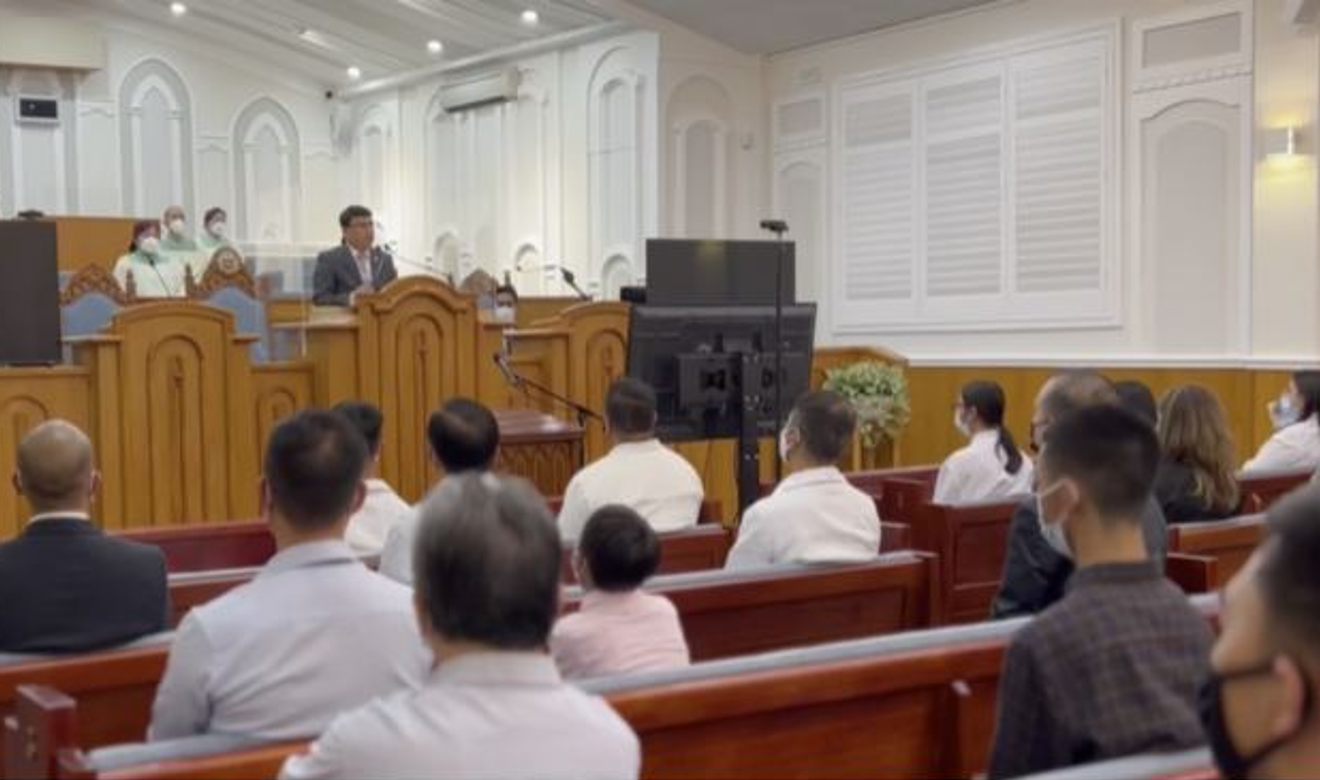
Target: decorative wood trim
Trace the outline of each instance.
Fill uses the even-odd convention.
[[[229,247],[221,247],[214,252],[199,282],[194,280],[191,265],[186,276],[187,298],[195,300],[207,300],[223,288],[236,288],[253,299],[258,298],[256,283],[245,267],[242,256],[235,250]]]
[[[120,306],[129,306],[134,300],[131,287],[126,291],[111,272],[100,266],[94,264],[83,267],[71,277],[59,294],[59,303],[61,307],[67,306],[90,294],[103,294]]]

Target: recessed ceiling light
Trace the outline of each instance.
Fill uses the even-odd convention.
[[[540,20],[539,13],[533,9],[527,9],[522,12],[521,17],[522,23],[527,26],[536,26]]]
[[[349,79],[355,81],[359,80],[362,76],[362,72],[360,68],[356,66],[352,66],[347,69],[347,74]]]
[[[430,54],[437,55],[443,52],[444,48],[442,41],[437,40],[430,40],[427,44],[427,49]]]
[[[188,8],[183,2],[172,2],[170,5],[170,12],[176,17],[180,17],[184,15],[188,12]]]

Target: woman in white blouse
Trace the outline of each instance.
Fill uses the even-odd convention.
[[[1320,468],[1320,371],[1303,371],[1295,373],[1283,395],[1268,407],[1276,432],[1263,446],[1256,456],[1244,465],[1243,472],[1267,472],[1313,470]]]
[[[977,381],[964,386],[954,410],[954,423],[961,433],[971,440],[969,445],[950,456],[940,468],[934,491],[934,503],[950,505],[986,502],[1031,493],[1034,473],[1032,462],[1018,448],[1010,431],[1004,427],[1005,399],[1003,389],[995,382]]]

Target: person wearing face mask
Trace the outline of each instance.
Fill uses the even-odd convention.
[[[853,563],[871,560],[879,554],[881,535],[880,520],[874,499],[852,486],[836,466],[856,431],[856,414],[847,400],[834,392],[811,392],[795,403],[779,439],[780,454],[791,474],[776,487],[774,493],[749,507],[742,518],[736,543],[727,557],[726,569],[743,569],[785,563]]]
[[[1144,538],[1142,513],[1150,500],[1160,456],[1157,437],[1147,422],[1116,406],[1100,406],[1070,413],[1052,425],[1037,465],[1039,526],[1050,545],[1077,562],[1065,597],[1015,634],[1005,655],[989,774],[992,778],[1023,776],[1071,766],[1147,753],[1176,752],[1203,744],[1196,695],[1206,672],[1213,636],[1207,621],[1152,559]]]
[[[567,486],[558,520],[559,529],[564,542],[577,542],[592,515],[603,506],[619,504],[637,511],[658,534],[690,529],[697,525],[704,494],[704,486],[700,477],[688,461],[660,441],[656,434],[657,402],[654,388],[636,379],[625,377],[615,381],[608,390],[605,403],[606,431],[613,445],[608,454],[575,474]]]
[[[198,236],[196,240],[198,249],[206,253],[209,258],[216,250],[232,246],[228,240],[227,215],[225,211],[217,206],[208,210],[204,216],[204,232]]]
[[[1251,473],[1320,469],[1320,379],[1320,371],[1301,371],[1294,374],[1284,394],[1268,407],[1276,432],[1262,447],[1255,457],[1245,464],[1243,472]]]
[[[181,252],[196,252],[198,248],[196,241],[188,234],[188,224],[185,210],[180,206],[171,206],[164,213],[161,223],[163,229],[161,239],[161,250],[168,253]]]
[[[159,225],[153,220],[144,220],[136,223],[134,237],[129,253],[121,257],[116,263],[113,274],[122,287],[128,289],[130,275],[137,298],[166,298],[185,297],[187,265],[179,256],[164,252],[161,248]]]
[[[1269,511],[1269,537],[1225,590],[1220,634],[1210,659],[1212,668],[1200,696],[1201,717],[1207,740],[1221,772],[1225,778],[1320,778],[1320,622],[1320,503],[1320,489],[1311,487],[1286,498]]]
[[[934,491],[934,503],[952,505],[999,500],[1030,493],[1033,482],[1033,467],[1031,461],[1020,452],[1010,431],[1004,427],[1005,397],[1002,388],[995,382],[977,381],[963,387],[954,410],[954,425],[971,443],[949,457],[940,468]]]
[[[1037,614],[1061,598],[1074,568],[1069,556],[1049,544],[1041,533],[1035,497],[1028,497],[1016,508],[1011,522],[1000,589],[992,605],[992,619],[1003,619]],[[1112,381],[1092,371],[1072,371],[1053,377],[1045,384],[1037,398],[1032,420],[1032,445],[1039,451],[1053,423],[1078,410],[1100,406],[1119,406],[1120,400]],[[1147,548],[1162,566],[1167,550],[1167,524],[1159,503],[1152,496],[1142,514]]]
[[[507,283],[498,287],[495,292],[493,316],[495,322],[511,326],[516,324],[516,311],[519,298],[516,290],[511,284]]]
[[[376,293],[398,278],[392,255],[376,246],[375,222],[372,212],[363,206],[354,205],[348,207],[340,214],[339,221],[342,233],[341,246],[320,254],[316,261],[313,284],[314,288],[313,303],[319,306],[351,306],[358,295]]]

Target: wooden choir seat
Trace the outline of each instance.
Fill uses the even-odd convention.
[[[1243,501],[1242,509],[1244,513],[1255,514],[1264,513],[1276,502],[1294,490],[1308,483],[1314,475],[1313,471],[1293,471],[1247,473],[1239,475],[1238,479]]]
[[[1169,529],[1169,577],[1190,593],[1197,593],[1217,591],[1226,585],[1243,567],[1259,545],[1265,540],[1268,528],[1265,515],[1254,515],[1216,522],[1172,525]]]
[[[991,739],[1002,656],[1012,635],[1031,619],[917,632],[700,664],[674,672],[607,679],[583,684],[587,690],[604,696],[642,738],[645,777],[772,776],[833,777],[970,777],[985,770]],[[151,745],[123,744],[104,749],[73,737],[87,730],[79,701],[47,685],[45,690],[24,685],[17,717],[7,719],[5,739],[18,757],[4,764],[11,776],[134,778],[273,778],[286,756],[306,750],[305,741],[273,745],[206,736]],[[1214,596],[1198,596],[1191,603],[1214,625],[1221,603]],[[1211,777],[1192,767],[1154,776]],[[14,764],[29,770],[13,772]]]

